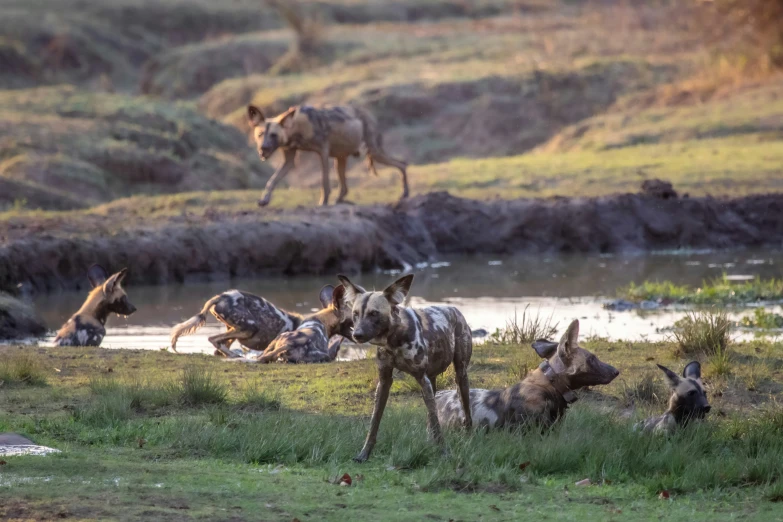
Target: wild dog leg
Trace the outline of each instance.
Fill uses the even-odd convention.
[[[416,378],[421,387],[424,401],[428,414],[427,423],[428,431],[433,439],[439,444],[443,444],[443,438],[437,415],[437,407],[430,379],[426,375],[422,375],[422,376]]]
[[[320,154],[321,158],[322,170],[322,188],[321,199],[318,205],[324,206],[328,205],[328,201],[330,193],[329,168],[330,170],[329,162],[328,149],[324,149]]]
[[[284,164],[278,168],[278,169],[267,182],[264,195],[258,202],[259,206],[263,207],[268,205],[271,199],[271,195],[279,181],[286,176],[289,171],[294,167],[295,163],[296,150],[292,149],[287,149],[284,151],[285,159]]]
[[[346,197],[348,193],[347,181],[346,176],[347,158],[343,157],[344,158],[338,158],[335,160],[338,177],[339,187],[339,192],[338,197],[334,204],[344,203]]]
[[[229,351],[228,347],[236,340],[245,340],[250,338],[256,333],[249,331],[239,331],[231,329],[224,333],[215,335],[208,338],[209,342],[219,351],[227,357],[236,357],[233,353]]]
[[[361,451],[353,460],[357,462],[365,462],[369,457],[376,443],[377,434],[383,414],[388,398],[390,389],[393,381],[392,366],[379,366],[379,382],[376,389],[374,410],[372,415],[371,424],[365,443]]]
[[[400,171],[402,187],[403,191],[400,200],[409,197],[409,188],[407,176],[407,165],[404,161],[398,160],[389,156],[384,152],[376,152],[373,156],[373,161],[394,167]]]
[[[456,380],[458,391],[465,415],[464,427],[468,428],[472,427],[472,416],[470,404],[470,389],[467,368],[469,361],[464,360],[465,357],[460,355],[461,352],[457,346],[454,362]],[[472,347],[468,353],[472,353]],[[473,343],[472,339],[467,342]]]

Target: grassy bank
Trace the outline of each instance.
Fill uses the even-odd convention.
[[[151,352],[7,347],[0,349],[5,374],[34,373],[35,379],[6,378],[0,400],[0,431],[15,431],[65,451],[50,458],[8,457],[2,471],[2,516],[103,518],[238,519],[306,520],[346,518],[492,520],[558,514],[558,519],[721,519],[731,511],[754,520],[780,517],[780,480],[783,458],[783,416],[773,399],[783,384],[780,344],[761,342],[731,346],[730,372],[706,378],[713,413],[706,423],[668,439],[632,433],[632,421],[664,408],[665,394],[655,361],[677,370],[685,363],[675,357],[677,346],[667,343],[609,343],[596,339],[582,344],[623,371],[613,384],[584,393],[563,422],[549,432],[448,432],[448,456],[426,441],[423,407],[415,384],[408,378],[395,381],[376,452],[369,464],[357,465],[350,460],[361,446],[372,402],[375,374],[373,360],[317,365],[240,365],[205,356]],[[488,344],[476,347],[470,372],[473,387],[506,386],[537,365],[530,347]],[[330,483],[346,472],[353,478],[351,488]],[[449,372],[439,380],[439,387],[453,387],[453,375]],[[574,483],[586,477],[596,485],[577,488]],[[661,490],[668,491],[672,500],[659,500]]]
[[[645,281],[637,285],[632,283],[618,292],[619,296],[634,301],[649,300],[656,301],[660,300],[664,301],[688,304],[707,305],[743,304],[761,301],[780,301],[783,297],[783,280],[772,279],[764,280],[757,278],[747,281],[731,281],[725,274],[721,277],[704,282],[700,287],[693,287],[686,285],[677,285],[669,281]]]

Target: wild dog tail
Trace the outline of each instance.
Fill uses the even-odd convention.
[[[214,305],[222,296],[221,294],[215,296],[206,302],[202,309],[198,314],[183,322],[178,324],[173,327],[170,336],[170,343],[172,348],[176,353],[176,344],[179,337],[189,335],[194,333],[206,324],[206,315]]]
[[[374,157],[385,157],[386,155],[382,143],[383,139],[378,127],[377,121],[371,113],[362,107],[354,106],[357,115],[361,120],[363,128],[363,140],[366,147],[366,156],[368,168],[372,173],[378,176],[375,164]]]

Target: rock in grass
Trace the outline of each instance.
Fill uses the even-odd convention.
[[[15,339],[30,337],[38,337],[44,335],[47,331],[47,329],[30,306],[15,298],[5,293],[0,293],[0,340]]]

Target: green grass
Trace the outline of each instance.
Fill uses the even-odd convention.
[[[618,296],[634,301],[649,300],[663,300],[687,304],[705,305],[720,304],[742,304],[760,301],[778,301],[783,299],[783,280],[775,279],[769,279],[765,280],[758,278],[748,281],[730,281],[725,274],[720,277],[706,281],[698,288],[682,285],[676,285],[669,281],[646,281],[638,285],[633,283],[626,287],[619,290]]]
[[[783,317],[779,314],[767,311],[762,308],[756,308],[751,316],[746,316],[741,319],[738,324],[743,327],[766,330],[764,329],[778,329],[783,328]]]
[[[41,386],[48,383],[41,359],[33,355],[24,351],[19,352],[11,354],[4,354],[0,356],[0,386],[9,386],[20,385]]]
[[[92,349],[44,348],[29,353],[41,364],[49,386],[13,386],[0,394],[0,431],[16,431],[65,452],[48,458],[12,457],[3,468],[0,516],[19,513],[50,519],[62,512],[83,518],[227,518],[312,519],[375,518],[393,520],[436,518],[463,520],[516,518],[558,512],[558,519],[722,519],[729,508],[751,519],[772,519],[783,514],[776,502],[783,463],[783,413],[772,399],[783,387],[780,344],[763,340],[733,345],[732,375],[706,379],[714,413],[703,423],[668,438],[632,432],[634,421],[664,409],[657,396],[664,380],[653,368],[656,360],[676,370],[686,362],[672,359],[673,343],[611,343],[597,339],[582,344],[623,372],[613,384],[585,393],[560,424],[548,431],[448,431],[446,457],[427,438],[419,389],[395,382],[373,459],[362,465],[351,462],[366,433],[376,373],[372,360],[313,365],[235,365],[210,356]],[[504,387],[518,380],[522,365],[532,368],[537,359],[530,346],[487,344],[476,347],[469,371],[473,387]],[[354,484],[346,489],[330,482],[348,472]],[[439,387],[453,387],[453,375],[439,379]],[[598,485],[582,488],[573,485],[586,477]],[[636,408],[629,418],[622,414],[630,398]],[[673,502],[658,500],[659,490],[670,491]],[[185,382],[199,401],[185,400]],[[744,407],[748,400],[759,406],[751,412]],[[16,349],[0,347],[0,357]]]

